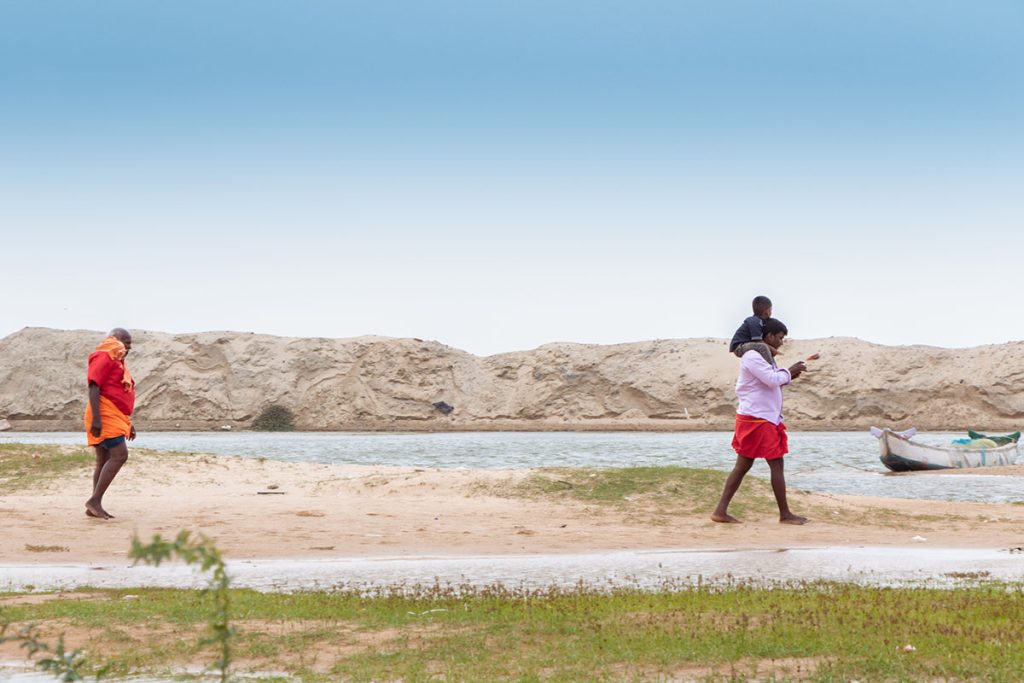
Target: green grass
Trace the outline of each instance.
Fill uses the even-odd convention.
[[[347,593],[264,594],[236,589],[231,594],[237,636],[233,653],[240,669],[287,672],[304,681],[373,680],[542,681],[733,680],[890,681],[968,680],[1013,681],[1024,680],[1024,586],[993,585],[955,589],[884,589],[831,584],[804,584],[778,588],[739,586],[655,592],[624,590],[609,594],[581,591],[510,592],[492,588],[466,595],[442,588],[423,590],[409,598],[392,593],[368,597]],[[114,673],[165,672],[183,664],[210,661],[213,654],[194,645],[207,619],[208,606],[194,590],[132,589],[138,599],[124,600],[125,591],[92,592],[84,599],[57,599],[34,605],[7,604],[2,617],[18,622],[35,621],[94,635],[86,644],[69,639],[70,647],[85,647],[96,664],[110,662]],[[901,651],[909,643],[916,651]]]
[[[95,458],[93,450],[86,446],[74,446],[51,444],[11,444],[0,444],[0,494],[37,490],[54,485],[57,481],[68,477],[91,476]],[[172,451],[156,451],[144,449],[135,449],[129,446],[134,462],[154,457],[161,458],[191,456],[195,454]]]
[[[591,468],[547,468],[535,471],[523,480],[490,486],[486,490],[489,494],[510,497],[576,500],[585,503],[609,507],[655,521],[660,518],[683,514],[711,513],[718,501],[728,473],[715,470],[674,466],[657,467]],[[730,507],[732,514],[771,514],[777,510],[769,482],[748,474]],[[795,502],[801,494],[792,492]]]
[[[534,470],[524,479],[510,478],[502,482],[477,483],[473,487],[476,492],[515,498],[577,501],[622,512],[638,521],[659,525],[677,515],[710,514],[717,504],[728,473],[716,470],[675,466],[653,467],[589,468],[546,468]],[[884,526],[894,528],[937,525],[967,521],[966,517],[945,515],[913,514],[882,507],[875,507],[867,511],[842,510],[840,515],[834,514],[836,508],[811,499],[804,491],[788,488],[790,506],[797,512],[810,518],[835,524]],[[770,483],[756,474],[747,474],[728,510],[739,518],[778,514]]]
[[[0,444],[0,493],[11,493],[35,488],[72,473],[78,473],[86,470],[92,466],[95,460],[92,451],[83,446],[79,448],[67,446],[22,444]]]

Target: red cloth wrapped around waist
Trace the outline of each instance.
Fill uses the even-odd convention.
[[[783,457],[788,451],[788,440],[785,424],[781,422],[777,425],[767,420],[738,414],[736,418],[736,424],[732,446],[739,455],[749,458],[756,458],[775,459]]]

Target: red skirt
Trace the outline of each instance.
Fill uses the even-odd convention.
[[[788,452],[788,439],[784,423],[774,424],[766,420],[738,414],[736,418],[736,426],[732,446],[739,455],[749,458],[763,458],[770,460],[781,458]]]

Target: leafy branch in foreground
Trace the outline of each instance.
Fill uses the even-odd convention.
[[[210,667],[219,671],[221,683],[228,682],[228,671],[231,660],[230,642],[236,631],[230,626],[229,611],[230,606],[229,591],[230,579],[220,552],[209,538],[201,535],[194,539],[188,531],[182,530],[173,541],[164,540],[158,533],[149,544],[143,544],[137,536],[133,536],[130,556],[136,564],[140,562],[156,566],[162,562],[176,557],[190,565],[199,565],[202,571],[212,571],[210,585],[201,592],[213,594],[215,608],[208,621],[210,635],[201,641],[199,645],[216,645],[221,655]]]
[[[9,623],[2,623],[0,627],[0,644],[8,642],[20,642],[28,658],[35,660],[36,666],[53,675],[60,681],[68,683],[86,680],[80,670],[85,667],[85,659],[80,648],[70,652],[66,650],[63,633],[58,637],[57,645],[52,648],[40,639],[37,624],[29,624],[21,628],[13,635],[7,635]],[[41,653],[48,655],[36,660],[36,655]],[[95,678],[99,680],[103,674],[102,669]]]

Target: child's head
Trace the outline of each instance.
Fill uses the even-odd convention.
[[[772,302],[767,296],[756,296],[753,300],[752,305],[754,315],[763,319],[767,319],[771,317],[772,313]]]

